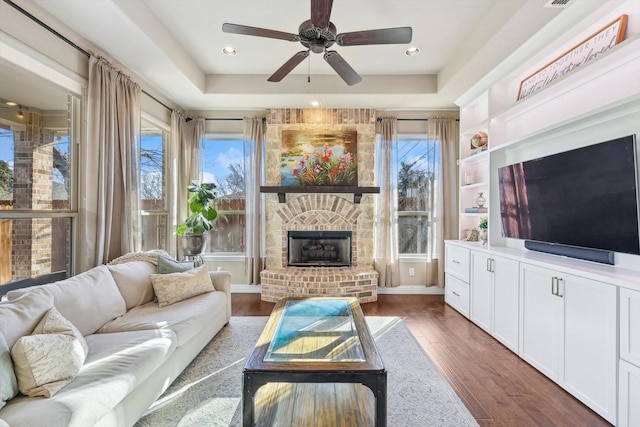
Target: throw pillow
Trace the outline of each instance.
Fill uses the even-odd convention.
[[[30,292],[12,301],[4,301],[0,302],[0,332],[4,337],[10,350],[20,337],[31,334],[43,317],[46,312],[53,306],[53,298],[48,292]]]
[[[4,406],[6,401],[12,399],[18,393],[18,389],[16,377],[14,371],[9,349],[3,334],[0,333],[0,409]]]
[[[125,301],[126,309],[129,310],[137,306],[153,301],[154,298],[150,275],[156,273],[156,266],[151,263],[144,261],[132,261],[130,262],[107,266],[117,286]]]
[[[172,259],[166,258],[160,256],[158,257],[157,274],[164,274],[180,272],[184,272],[194,268],[194,262],[180,262]]]
[[[11,349],[19,391],[30,397],[38,396],[51,397],[73,380],[80,370],[88,354],[88,349],[85,339],[77,328],[60,314],[54,306],[48,311],[30,336],[21,337]]]
[[[215,290],[210,278],[207,266],[202,266],[185,272],[165,274],[155,274],[151,275],[151,279],[155,293],[158,299],[159,307],[163,307],[204,293],[211,292]]]

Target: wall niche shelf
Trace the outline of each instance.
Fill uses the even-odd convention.
[[[380,194],[380,187],[341,186],[260,186],[260,192],[265,193],[277,193],[279,202],[284,204],[286,201],[286,193],[339,193],[354,194],[354,203],[359,204],[363,194]]]

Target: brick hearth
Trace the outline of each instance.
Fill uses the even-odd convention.
[[[374,270],[340,267],[336,268],[330,267],[317,267],[315,268],[286,268],[279,270],[265,270],[261,272],[262,288],[262,300],[266,301],[275,302],[280,298],[286,296],[299,296],[310,297],[314,296],[337,297],[357,297],[360,303],[377,301],[377,293],[378,273]]]

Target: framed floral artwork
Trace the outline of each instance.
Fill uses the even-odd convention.
[[[357,134],[356,130],[334,131],[282,130],[281,167],[281,186],[357,186]]]

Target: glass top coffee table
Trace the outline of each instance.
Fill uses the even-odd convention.
[[[386,396],[387,374],[359,304],[356,298],[300,298],[291,297],[281,299],[276,305],[254,349],[246,362],[243,372],[243,426],[255,426],[255,395],[259,388],[268,383],[361,383],[371,390],[375,399],[375,426],[386,426]]]

